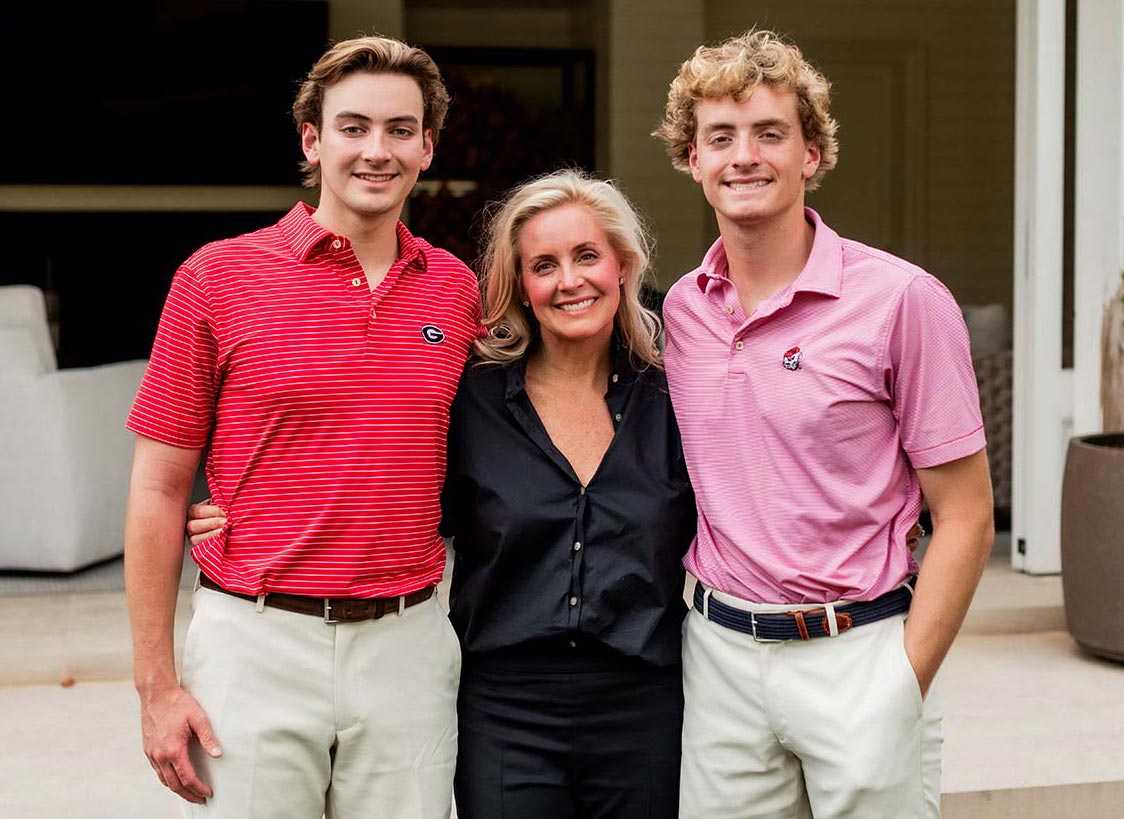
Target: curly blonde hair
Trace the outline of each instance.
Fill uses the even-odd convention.
[[[538,336],[538,326],[531,309],[522,306],[522,261],[518,253],[521,230],[536,215],[571,203],[587,206],[605,232],[611,247],[625,267],[620,302],[614,323],[618,342],[640,364],[661,367],[658,340],[661,330],[660,318],[641,304],[640,292],[644,277],[648,275],[652,243],[639,215],[613,182],[594,178],[580,170],[566,169],[540,176],[513,189],[502,201],[489,207],[485,214],[485,249],[478,266],[482,273],[483,324],[488,334],[475,342],[475,353],[482,362],[507,363],[523,358]]]
[[[814,175],[806,181],[805,189],[811,191],[816,189],[828,171],[835,167],[838,157],[838,143],[835,136],[838,124],[829,111],[831,82],[804,58],[798,47],[784,40],[774,31],[751,29],[741,35],[729,39],[716,46],[701,46],[681,66],[676,78],[671,82],[663,121],[652,135],[665,143],[675,169],[689,173],[689,146],[695,141],[697,125],[695,110],[699,100],[730,97],[743,102],[762,82],[776,88],[792,90],[796,96],[798,114],[804,139],[818,146],[821,162]]]
[[[319,131],[322,126],[324,99],[327,89],[354,73],[399,74],[413,78],[418,83],[423,99],[423,129],[430,132],[432,146],[436,147],[450,101],[439,70],[432,58],[423,50],[391,38],[379,36],[365,36],[338,42],[322,55],[301,85],[291,110],[299,134],[307,122]],[[301,167],[304,187],[315,188],[320,184],[320,167],[303,160]]]

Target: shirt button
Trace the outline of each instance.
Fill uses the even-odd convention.
[[[614,373],[611,377],[611,382],[615,383],[619,382],[619,375]]]
[[[572,648],[576,648],[577,644],[575,640],[570,640],[568,645]]]
[[[338,238],[332,242],[332,249],[338,250],[342,247],[342,243]]]
[[[734,311],[734,306],[732,305],[727,305],[726,307],[726,311],[727,313],[732,315]]]
[[[573,544],[573,548],[575,552],[580,551],[582,547],[582,542],[578,541]]]
[[[572,596],[569,601],[572,608],[576,606],[578,602],[578,598],[575,596]]]
[[[377,318],[377,314],[375,310],[372,309],[371,313],[371,317],[373,318]]]
[[[586,491],[586,487],[582,486],[579,490],[579,494],[581,495],[585,495],[587,490]]]
[[[352,279],[352,285],[356,287],[360,286],[362,282],[362,280],[360,277],[356,277]]]
[[[742,350],[744,347],[744,343],[741,341],[737,341],[734,346],[736,350]]]
[[[621,413],[617,413],[614,417],[617,422],[621,421],[623,417]]]

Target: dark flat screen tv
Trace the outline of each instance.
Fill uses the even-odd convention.
[[[0,184],[122,184],[299,185],[299,144],[289,111],[298,84],[328,43],[328,2],[319,0],[128,0],[120,3],[58,4],[39,2],[0,3],[0,64],[7,100],[8,134],[15,140],[6,162],[0,163]]]

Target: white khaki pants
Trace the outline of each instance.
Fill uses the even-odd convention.
[[[457,748],[456,699],[460,668],[459,643],[436,597],[395,614],[357,623],[329,624],[316,617],[266,607],[201,587],[194,592],[194,612],[184,647],[182,683],[207,713],[224,755],[210,760],[193,741],[192,761],[215,793],[202,807],[181,801],[184,816],[238,819],[317,819],[325,814],[330,819],[446,819],[450,814],[453,775]]]
[[[711,622],[692,608],[685,623],[683,653],[685,703],[680,808],[681,819],[805,819],[904,819],[939,816],[941,732],[938,703],[933,689],[924,700],[904,648],[904,614],[861,626],[834,637],[776,643],[756,642],[753,637]],[[712,591],[714,599],[745,610],[768,611],[818,608],[814,606],[762,606]]]

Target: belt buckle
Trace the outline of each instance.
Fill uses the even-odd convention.
[[[761,643],[779,643],[786,641],[781,639],[759,637],[757,633],[757,627],[758,625],[755,611],[750,613],[751,635],[754,641]]]
[[[337,624],[341,621],[336,620],[331,617],[331,598],[324,598],[323,602],[324,606],[323,622],[326,624]]]

